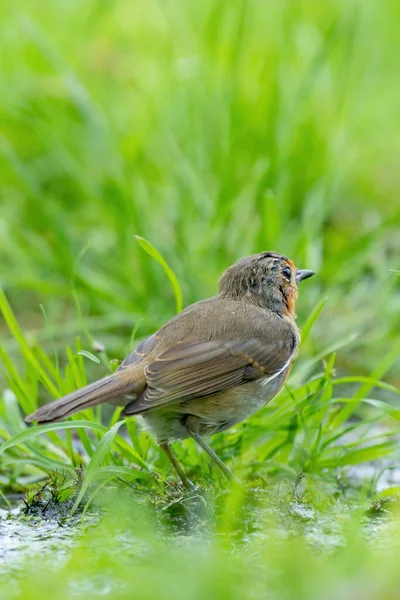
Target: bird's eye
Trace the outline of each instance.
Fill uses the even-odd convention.
[[[291,277],[291,271],[289,267],[287,267],[282,270],[282,275],[283,273],[284,277],[290,281]]]

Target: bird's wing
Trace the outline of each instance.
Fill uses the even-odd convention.
[[[157,342],[158,338],[157,334],[153,334],[138,345],[136,349],[131,352],[123,361],[118,368],[117,371],[123,371],[131,367],[140,361],[148,355],[154,348]]]
[[[265,343],[257,339],[242,341],[210,341],[189,343],[179,342],[145,367],[145,374],[147,385],[144,391],[138,398],[127,405],[124,411],[126,415],[136,414],[162,406],[214,394],[227,389],[261,377],[274,377],[286,368],[294,357],[296,350],[296,340],[294,335]]]

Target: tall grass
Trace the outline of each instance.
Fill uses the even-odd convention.
[[[215,444],[224,458],[233,462],[249,482],[266,480],[270,475],[295,481],[300,476],[323,477],[329,473],[335,477],[339,468],[379,460],[393,453],[397,448],[396,436],[400,411],[391,404],[367,395],[374,389],[383,389],[395,395],[400,393],[399,389],[380,380],[391,367],[400,350],[399,342],[380,362],[369,377],[336,377],[334,369],[336,353],[331,350],[323,371],[314,373],[311,364],[303,366],[303,383],[294,387],[290,383],[272,406],[256,414],[243,425],[227,434],[215,436]],[[19,411],[27,413],[37,408],[41,391],[46,391],[55,398],[85,384],[84,357],[100,362],[92,353],[82,349],[78,339],[75,353],[67,347],[68,364],[63,375],[54,360],[39,346],[30,347],[21,331],[6,298],[3,293],[0,297],[0,305],[7,324],[19,346],[26,368],[26,374],[21,376],[4,350],[1,351],[9,389],[0,413],[2,425],[0,432],[5,441],[0,447],[0,454],[7,452],[3,465],[3,482],[6,492],[22,489],[28,476],[30,483],[41,480],[50,470],[65,474],[74,479],[76,466],[87,465],[73,508],[74,513],[96,479],[148,480],[150,486],[154,485],[154,474],[167,475],[165,461],[161,460],[156,446],[148,441],[144,445],[135,420],[128,419],[126,429],[130,442],[118,432],[125,421],[118,421],[121,408],[115,409],[110,419],[110,431],[103,424],[103,407],[84,410],[85,421],[78,415],[65,422],[27,428]],[[179,286],[175,276],[154,247],[142,239],[141,245],[163,265],[179,298]],[[179,453],[185,463],[198,468],[199,456],[191,440]],[[307,337],[321,310],[321,306],[317,306],[305,325]],[[363,404],[370,408],[361,420],[348,422]],[[356,386],[351,396],[339,394],[345,384]],[[76,430],[81,446],[79,451],[71,436],[71,429]],[[202,475],[207,477],[208,467],[203,459]],[[370,426],[377,426],[372,435]],[[317,356],[313,362],[317,363],[321,357]],[[65,430],[65,438],[58,434]]]
[[[17,321],[3,292],[0,299],[6,326],[1,352],[7,390],[2,405],[2,438],[25,439],[7,450],[6,490],[21,486],[26,477],[40,479],[49,467],[59,470],[97,459],[104,430],[102,409],[86,411],[79,419],[80,452],[75,448],[69,424],[63,437],[58,425],[42,437],[25,430],[21,414],[32,411],[41,399],[55,398],[85,384],[88,378],[99,377],[130,349],[133,342],[166,321],[183,304],[213,294],[220,271],[240,255],[272,247],[294,257],[298,265],[315,268],[319,277],[300,290],[299,313],[303,331],[302,355],[289,386],[273,404],[239,429],[214,439],[220,453],[252,478],[273,471],[323,473],[324,469],[384,456],[393,449],[393,420],[369,450],[361,435],[341,445],[345,431],[355,431],[385,416],[397,420],[397,376],[399,300],[398,279],[390,269],[397,266],[399,206],[392,196],[397,182],[397,98],[392,51],[397,41],[396,5],[329,2],[322,11],[318,2],[283,2],[183,3],[179,10],[172,4],[116,2],[108,5],[90,2],[60,2],[44,8],[38,3],[3,3],[0,36],[4,59],[0,97],[4,123],[0,146],[2,191],[0,251],[0,281],[17,314]],[[102,460],[122,469],[132,463],[146,474],[166,474],[167,465],[151,442],[128,420],[130,443],[116,431]],[[207,462],[188,441],[179,452],[189,468],[207,470]],[[113,427],[118,421],[118,411],[107,417]],[[346,423],[354,414],[363,415],[361,422]],[[379,383],[386,376],[393,385]]]
[[[129,339],[130,331],[141,318],[140,333],[151,331],[173,313],[174,305],[162,273],[136,245],[135,234],[154,242],[181,281],[185,305],[215,292],[217,277],[230,262],[247,253],[273,248],[293,257],[299,265],[315,269],[319,277],[303,291],[298,313],[302,319],[324,295],[330,299],[305,352],[311,353],[354,333],[359,335],[338,358],[339,365],[366,374],[397,334],[399,309],[398,279],[388,269],[398,268],[398,139],[397,32],[398,6],[393,2],[371,3],[331,0],[322,6],[315,0],[289,2],[231,2],[171,3],[119,1],[112,3],[61,1],[45,7],[35,1],[1,4],[0,45],[3,58],[0,97],[3,124],[0,144],[2,195],[0,248],[1,280],[25,326],[47,341],[51,333],[45,326],[39,305],[44,305],[57,349],[89,330],[114,353],[124,354],[121,341]],[[76,299],[83,319],[78,317]]]
[[[44,4],[35,0],[0,3],[0,313],[0,360],[2,367],[0,407],[0,497],[26,494],[26,526],[37,533],[48,517],[48,504],[69,498],[65,510],[84,522],[95,503],[109,516],[87,533],[66,559],[22,558],[17,580],[0,564],[0,587],[5,598],[95,597],[278,598],[396,597],[398,582],[395,499],[399,485],[378,491],[381,471],[398,462],[399,390],[399,170],[398,2],[349,0],[245,0],[189,2],[64,0]],[[190,439],[174,446],[179,459],[199,490],[189,497],[180,489],[164,455],[134,419],[121,420],[119,411],[97,406],[58,424],[27,427],[22,418],[43,402],[61,396],[114,369],[137,341],[157,328],[184,305],[213,294],[221,271],[242,255],[271,248],[293,257],[298,266],[315,270],[318,276],[301,288],[298,309],[303,338],[300,355],[287,385],[273,402],[244,423],[212,439],[213,446],[244,484],[227,492],[227,483]],[[353,467],[366,463],[374,465],[374,475],[360,487],[351,475]],[[0,534],[13,518],[0,516]],[[326,543],[330,552],[314,552]],[[59,518],[60,528],[72,523]]]

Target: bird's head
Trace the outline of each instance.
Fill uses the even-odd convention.
[[[314,271],[295,268],[295,264],[287,257],[275,252],[263,252],[242,258],[226,270],[221,277],[219,283],[219,295],[231,299],[247,301],[280,314],[295,317],[295,302],[297,298],[299,282],[314,275]]]

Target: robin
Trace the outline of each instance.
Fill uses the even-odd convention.
[[[141,415],[155,434],[159,445],[165,452],[185,486],[191,485],[170,448],[170,442],[191,437],[204,449],[229,478],[235,476],[202,438],[225,430],[242,421],[269,402],[280,390],[298,353],[300,335],[295,319],[295,302],[297,298],[299,282],[314,275],[313,271],[298,269],[289,258],[274,252],[263,252],[242,258],[224,272],[219,282],[219,291],[217,295],[189,306],[169,321],[157,332],[146,339],[127,357],[113,374],[40,408],[25,418],[27,422],[49,423],[63,419],[76,412],[106,402],[125,406],[123,416]]]

